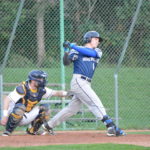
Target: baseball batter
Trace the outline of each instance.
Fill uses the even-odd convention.
[[[102,52],[101,49],[97,48],[100,42],[104,41],[103,40],[100,36],[98,32],[94,31],[90,31],[85,34],[83,39],[84,45],[85,46],[77,46],[76,44],[68,42],[63,42],[63,46],[65,50],[66,51],[63,59],[64,63],[64,65],[69,65],[72,61],[74,66],[73,73],[73,77],[71,83],[71,91],[72,91],[74,95],[72,99],[72,100],[67,107],[63,109],[57,114],[49,121],[45,123],[42,127],[46,130],[50,130],[73,115],[75,115],[80,109],[80,107],[82,103],[86,105],[93,114],[106,125],[107,129],[107,135],[110,136],[118,136],[125,135],[124,131],[117,127],[116,126],[112,120],[107,114],[105,109],[101,101],[91,87],[91,81],[98,63],[102,56]],[[69,52],[68,49],[72,49]]]
[[[27,81],[22,83],[21,85],[16,87],[15,90],[10,93],[4,100],[4,105],[3,116],[1,122],[2,125],[6,125],[6,131],[1,135],[6,136],[12,135],[11,134],[17,126],[21,126],[30,124],[26,131],[27,131],[28,134],[34,135],[38,134],[38,131],[42,124],[48,120],[50,113],[49,109],[49,105],[45,104],[43,104],[36,106],[41,100],[43,98],[48,98],[52,96],[57,96],[62,97],[67,96],[67,92],[65,91],[56,91],[45,87],[47,82],[47,74],[44,72],[40,70],[34,70],[29,73]]]

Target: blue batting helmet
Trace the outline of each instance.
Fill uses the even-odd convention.
[[[90,31],[86,33],[85,34],[83,38],[83,40],[84,44],[89,43],[90,43],[92,38],[99,38],[99,42],[102,42],[103,40],[100,36],[100,34],[98,32],[94,31]]]

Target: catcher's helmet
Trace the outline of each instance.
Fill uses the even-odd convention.
[[[98,32],[94,31],[90,31],[86,33],[85,34],[83,38],[83,40],[84,44],[89,43],[91,42],[91,38],[99,38],[99,42],[102,42],[103,40],[100,36],[100,34]]]
[[[39,70],[35,70],[31,71],[28,75],[28,81],[29,81],[33,80],[38,82],[38,86],[41,87],[45,87],[45,86],[47,82],[47,76],[48,76],[46,72]]]

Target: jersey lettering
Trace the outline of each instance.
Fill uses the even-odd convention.
[[[83,59],[81,60],[86,61],[90,61],[98,63],[99,61],[100,60],[92,57],[83,57]]]

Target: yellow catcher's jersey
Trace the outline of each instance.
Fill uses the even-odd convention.
[[[22,84],[18,86],[17,86],[15,90],[9,94],[9,96],[13,102],[17,103],[21,103],[25,105],[26,107],[26,112],[30,112],[35,105],[40,102],[42,98],[46,98],[52,96],[52,90],[48,88],[38,88],[37,90],[33,90],[29,88],[28,82],[22,82]]]

